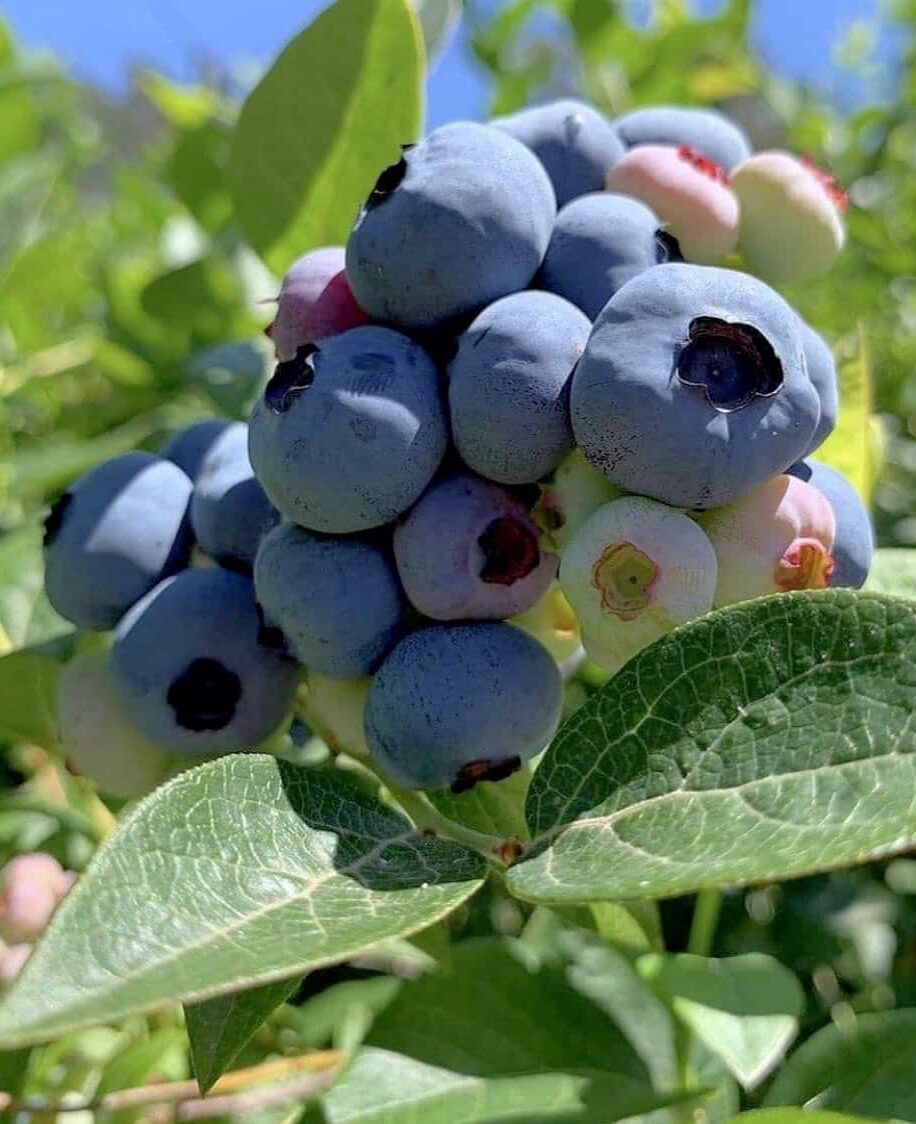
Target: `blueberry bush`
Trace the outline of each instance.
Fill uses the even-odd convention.
[[[181,86],[142,72],[130,100],[115,106],[0,37],[0,413],[0,1118],[126,1121],[213,1119],[313,1124],[682,1123],[916,1120],[916,586],[914,364],[916,6],[894,7],[900,62],[889,96],[848,111],[767,72],[751,47],[752,2],[731,0],[709,19],[659,0],[644,25],[604,0],[514,0],[497,7],[446,0],[336,0],[286,46],[252,89],[221,83]],[[424,81],[459,20],[493,86],[490,120],[424,129]]]

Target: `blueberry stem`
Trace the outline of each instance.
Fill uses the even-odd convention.
[[[413,822],[418,831],[431,831],[436,835],[450,838],[480,853],[495,866],[501,868],[508,865],[502,856],[505,852],[507,841],[499,836],[486,834],[467,827],[447,817],[432,805],[423,792],[399,786],[381,773],[373,762],[361,758],[360,763],[374,774],[384,788]]]

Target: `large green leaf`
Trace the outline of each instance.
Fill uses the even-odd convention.
[[[814,1104],[819,1108],[875,1117],[916,1120],[916,1081],[913,1076],[916,1056],[916,1008],[860,1015],[851,1026],[831,1025],[816,1033],[792,1054],[777,1076],[765,1100],[766,1106]]]
[[[798,1022],[804,1008],[804,994],[795,976],[776,959],[762,954],[753,953],[724,959],[715,959],[687,954],[671,955],[650,954],[639,959],[639,970],[642,976],[667,1001],[678,1018],[691,1029],[702,1042],[721,1059],[739,1082],[748,1090],[761,1082],[778,1063],[798,1031]]]
[[[885,548],[876,550],[866,586],[871,591],[904,597],[916,601],[916,549],[892,548]]]
[[[672,1101],[620,1075],[592,1071],[537,1073],[505,1077],[475,1077],[434,1066],[384,1050],[365,1048],[339,1082],[322,1098],[324,1124],[496,1124],[501,1120],[518,1124],[548,1124],[553,1121],[569,1124],[603,1124],[647,1113]]]
[[[250,243],[276,272],[283,272],[297,256],[316,246],[345,241],[357,212],[381,170],[399,156],[401,145],[415,141],[422,119],[423,50],[418,22],[407,0],[337,0],[285,48],[243,106],[234,134],[227,178],[239,223]]]
[[[211,998],[185,1007],[186,1023],[194,1072],[201,1091],[206,1092],[233,1063],[244,1047],[274,1009],[287,999],[298,984],[298,979],[277,981],[233,994]]]
[[[731,1118],[735,1123],[748,1124],[858,1124],[863,1121],[863,1117],[826,1111],[821,1111],[792,1107],[776,1109],[759,1109],[741,1113]]]
[[[916,606],[902,600],[839,590],[774,596],[722,610],[681,628],[637,656],[563,726],[535,774],[528,799],[528,818],[535,843],[529,856],[508,871],[509,886],[524,899],[554,902],[674,895],[706,887],[780,879],[846,865],[906,849],[916,841]]]
[[[41,1040],[96,1021],[113,1021],[174,999],[195,1001],[290,977],[355,954],[386,938],[415,932],[447,914],[478,888],[485,862],[460,845],[415,831],[402,816],[382,805],[342,772],[300,769],[265,755],[228,756],[184,773],[149,796],[104,846],[58,913],[13,990],[0,1005],[0,1048]]]
[[[597,1006],[570,987],[561,968],[551,964],[532,971],[515,952],[515,945],[505,938],[479,938],[457,943],[447,969],[431,973],[405,985],[393,1003],[380,1015],[368,1037],[370,1044],[408,1055],[427,1064],[475,1076],[502,1076],[552,1069],[559,1070],[588,1068],[610,1071],[637,1080],[646,1080],[646,1067],[612,1021]]]

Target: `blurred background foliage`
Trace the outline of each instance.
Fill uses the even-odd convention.
[[[0,23],[0,650],[49,639],[62,630],[40,603],[37,528],[48,502],[68,481],[104,457],[137,445],[154,448],[167,431],[203,412],[240,416],[269,366],[270,350],[261,333],[278,283],[244,239],[233,205],[229,169],[232,131],[241,103],[231,84],[213,80],[182,88],[153,73],[137,73],[129,96],[116,102],[69,78],[48,56],[23,52]],[[881,99],[858,95],[854,106],[768,72],[751,46],[752,1],[729,0],[713,18],[697,18],[685,0],[658,0],[634,14],[611,0],[513,0],[497,5],[468,0],[461,13],[476,60],[491,78],[493,112],[505,112],[541,97],[580,92],[613,116],[636,105],[663,102],[718,106],[744,124],[758,146],[788,146],[827,166],[851,193],[848,247],[834,271],[815,285],[786,289],[786,295],[832,342],[864,332],[887,454],[873,503],[882,545],[916,544],[916,0],[885,5],[900,49],[892,73],[883,75]],[[806,983],[808,1028],[843,1019],[843,1012],[916,1004],[916,860],[899,859],[867,868],[727,896],[714,952],[725,954],[758,949],[776,954]],[[0,1056],[0,1087],[43,1093],[108,1090],[189,1073],[186,1046],[173,1014],[73,1036],[23,1057]],[[112,826],[108,809],[32,747],[17,745],[0,759],[0,863],[17,851],[43,848],[78,870]],[[282,1006],[246,1049],[240,1063],[345,1040],[355,1002],[364,1022],[400,987],[396,972],[374,965],[338,968],[309,978],[294,1006]],[[541,910],[528,915],[496,889],[420,939],[426,955],[447,956],[447,934],[520,934],[535,947],[550,931]],[[839,57],[853,84],[875,66],[870,37],[860,29],[840,47]],[[428,0],[422,11],[427,41],[433,46],[459,15],[457,0]],[[684,948],[691,903],[674,901],[662,908],[668,947]]]

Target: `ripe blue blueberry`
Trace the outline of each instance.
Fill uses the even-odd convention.
[[[416,146],[406,148],[400,160],[383,172],[358,217],[346,249],[346,272],[356,299],[371,317],[410,331],[438,328],[477,310],[501,296],[525,288],[542,262],[556,213],[555,195],[543,167],[526,147],[499,129],[472,123],[457,123],[438,128]]]
[[[351,679],[373,672],[404,630],[407,605],[391,558],[379,545],[359,538],[318,535],[284,522],[264,538],[257,556],[254,573],[256,594],[267,621],[281,630],[293,655],[308,668],[335,678]]]
[[[731,120],[715,111],[671,106],[655,106],[635,110],[615,120],[616,131],[627,147],[648,144],[658,144],[690,147],[728,171],[745,160],[751,154],[751,146],[744,132]]]
[[[538,157],[550,177],[559,207],[584,194],[603,190],[606,173],[623,153],[624,147],[614,128],[606,118],[588,104],[570,99],[562,99],[526,109],[511,115],[495,119],[492,124],[508,133],[527,147]]]
[[[80,628],[99,630],[111,629],[126,611],[160,580],[185,566],[193,543],[187,513],[193,484],[184,472],[173,463],[144,452],[129,452],[102,463],[72,485],[55,504],[45,524],[45,587],[52,605],[64,617]]]
[[[387,328],[366,325],[300,350],[295,360],[280,365],[252,413],[249,429],[249,451],[254,471],[272,503],[288,519],[308,529],[330,533],[351,533],[391,522],[417,499],[436,471],[447,447],[447,426],[438,369],[422,347],[404,335]]]
[[[562,702],[562,684],[559,671],[547,651],[533,638],[513,626],[499,621],[453,625],[434,625],[409,634],[395,648],[372,680],[366,709],[366,736],[372,758],[395,780],[411,788],[451,787],[454,792],[464,791],[479,781],[504,779],[547,744],[558,726]]]
[[[277,642],[275,631],[265,627],[256,603],[253,583],[246,576],[217,568],[188,570],[159,584],[124,617],[116,631],[110,659],[113,686],[128,720],[152,741],[172,751],[195,755],[254,749],[276,730],[291,708],[300,669]]]
[[[839,409],[839,390],[835,362],[831,351],[825,340],[809,325],[800,319],[805,359],[809,376],[819,396],[821,410],[819,423],[805,456],[809,455],[819,448],[835,428]]]
[[[806,371],[798,317],[777,293],[750,275],[723,269],[682,264],[664,264],[645,271],[621,288],[599,316],[572,381],[571,414],[575,436],[586,457],[617,486],[680,507],[703,509],[722,506],[789,467],[810,444],[820,417],[819,399]]]
[[[638,200],[624,195],[602,192],[585,195],[568,204],[559,212],[540,275],[540,283],[544,288],[573,302],[593,321],[607,302],[626,282],[653,265],[682,259],[677,241],[663,230],[663,224],[650,208]]]
[[[175,433],[162,448],[159,454],[162,458],[175,464],[185,472],[191,480],[195,481],[208,452],[232,423],[221,419],[211,418],[193,424]]]
[[[574,445],[569,418],[568,383],[573,369],[583,350],[592,325],[584,314],[571,303],[551,293],[528,291],[501,298],[480,313],[458,340],[458,349],[448,368],[448,393],[454,442],[466,464],[484,477],[507,484],[531,483],[551,472]]]
[[[243,423],[234,423],[223,431],[207,452],[196,479],[191,505],[191,520],[196,539],[201,548],[220,564],[249,573],[262,537],[275,526],[279,517],[254,474],[248,455],[248,427]]]
[[[397,567],[408,598],[421,613],[435,620],[506,618],[530,608],[544,595],[557,571],[557,556],[540,549],[541,530],[532,520],[527,506],[512,491],[468,473],[444,478],[432,484],[394,532],[394,547]]]
[[[870,516],[858,494],[843,474],[834,468],[814,460],[806,459],[788,468],[788,473],[812,485],[827,499],[834,512],[836,528],[832,552],[834,567],[828,581],[830,587],[861,588],[868,577],[875,549],[874,533]]]

